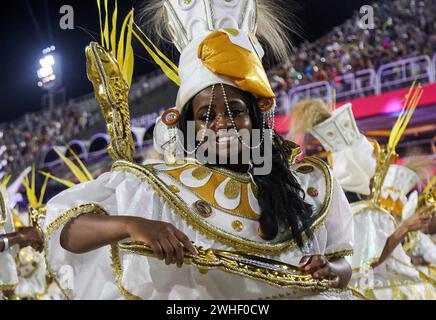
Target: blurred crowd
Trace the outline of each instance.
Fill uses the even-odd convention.
[[[64,107],[28,114],[17,120],[12,122],[0,124],[0,173],[4,170],[17,174],[26,167],[31,164],[40,162],[46,150],[55,145],[65,145],[84,130],[94,124],[97,118],[75,106]]]
[[[421,55],[427,55],[431,57],[436,53],[436,0],[386,0],[372,5],[374,12],[374,29],[362,29],[360,23],[363,16],[359,11],[355,12],[354,16],[318,40],[312,43],[304,42],[286,63],[278,66],[269,73],[274,87],[279,96],[289,91],[292,87],[318,81],[330,81],[338,76],[366,69],[377,69],[384,64],[406,58]]]

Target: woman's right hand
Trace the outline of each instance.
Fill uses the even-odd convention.
[[[127,231],[131,239],[135,242],[140,242],[149,245],[153,251],[160,260],[164,260],[167,265],[174,263],[180,268],[184,262],[184,248],[194,255],[199,254],[188,237],[185,234],[169,223],[159,221],[140,218],[134,218],[130,219],[127,225]]]
[[[406,228],[408,232],[410,232],[422,230],[426,228],[430,222],[432,218],[432,212],[434,209],[434,207],[430,206],[429,207],[425,207],[416,212],[414,215],[404,221],[404,225]]]

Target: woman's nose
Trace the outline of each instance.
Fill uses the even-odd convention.
[[[226,114],[221,114],[221,113],[216,116],[215,127],[216,130],[229,129],[232,127],[232,124],[230,119],[228,115]]]

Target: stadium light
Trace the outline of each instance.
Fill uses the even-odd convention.
[[[50,90],[57,86],[59,81],[54,81],[59,78],[57,75],[60,71],[58,60],[55,51],[56,47],[52,45],[42,51],[43,56],[39,61],[40,66],[37,72],[38,80],[37,85],[43,89]]]

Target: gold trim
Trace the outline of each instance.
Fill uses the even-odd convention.
[[[343,258],[347,256],[352,256],[354,252],[353,249],[347,249],[343,250],[331,253],[325,254],[325,256],[328,260],[340,258]]]
[[[352,272],[355,273],[359,273],[367,270],[371,268],[372,264],[379,261],[380,257],[375,257],[370,259],[362,265],[356,268],[352,269]]]
[[[199,232],[211,238],[236,249],[250,253],[256,253],[279,254],[285,251],[296,248],[297,244],[294,240],[290,240],[280,243],[273,244],[267,243],[259,243],[240,237],[235,236],[208,223],[193,213],[191,209],[177,194],[173,194],[165,183],[150,170],[149,168],[137,165],[133,163],[121,160],[114,163],[112,171],[125,171],[135,175],[140,179],[147,182],[186,222]],[[326,178],[326,197],[317,218],[313,224],[312,229],[313,233],[320,227],[324,220],[331,202],[332,194],[332,182],[331,173],[327,165],[319,159],[309,157],[305,159],[310,163],[320,166]],[[307,242],[307,236],[303,233],[303,240]]]
[[[91,203],[89,204],[85,204],[68,210],[62,214],[56,219],[47,226],[46,231],[46,236],[44,242],[44,257],[47,269],[47,273],[56,283],[66,299],[71,300],[72,298],[60,284],[60,282],[55,274],[51,269],[47,257],[47,245],[48,241],[55,230],[59,229],[63,225],[64,225],[73,219],[87,213],[95,213],[103,215],[109,215],[106,210],[97,204]],[[114,256],[112,254],[112,260],[114,260]],[[122,293],[122,288],[119,288]]]
[[[8,291],[15,290],[17,288],[18,284],[0,284],[0,291]]]
[[[205,167],[211,171],[231,178],[241,183],[248,183],[252,182],[251,179],[250,175],[246,173],[239,173],[223,168],[217,167],[213,167],[206,165]]]
[[[423,281],[428,282],[433,285],[436,286],[436,281],[427,275],[414,265],[412,264],[408,265],[408,264],[394,257],[391,257],[391,258],[404,266],[411,268],[417,271],[420,277]],[[428,267],[430,267],[429,265]]]
[[[62,214],[48,225],[46,229],[46,238],[47,240],[51,237],[52,233],[56,230],[61,226],[66,224],[71,220],[78,217],[83,214],[89,213],[108,214],[100,205],[92,203],[86,204],[70,209]]]
[[[185,256],[185,263],[196,267],[203,271],[215,269],[265,283],[280,288],[290,288],[308,290],[327,290],[328,286],[328,280],[316,280],[310,275],[303,274],[297,267],[277,261],[243,253],[212,249],[205,249],[201,247],[197,247],[198,255],[194,256],[186,251]],[[155,255],[148,245],[138,243],[125,243],[118,246],[121,252],[125,252],[146,257],[155,257]]]
[[[111,244],[111,249],[112,267],[116,275],[117,284],[120,291],[122,293],[126,300],[141,300],[141,298],[133,294],[123,287],[122,283],[123,273],[122,266],[120,261],[119,252],[119,245],[117,244],[113,244],[112,246]]]
[[[394,224],[396,228],[398,224],[397,222],[390,212],[384,209],[374,205],[374,203],[370,200],[363,200],[361,201],[352,203],[350,205],[352,209],[357,206],[360,205],[365,204],[366,206],[353,213],[353,216],[355,216],[363,213],[369,209],[370,209],[378,213],[385,215],[387,215]]]
[[[420,270],[421,269],[416,268],[419,274],[420,278],[426,282],[427,282],[433,285],[434,286],[436,286],[436,280],[433,278],[429,276]],[[430,266],[423,266],[430,269],[434,269],[434,267]]]
[[[406,241],[403,245],[403,248],[407,255],[411,256],[413,251],[415,250],[418,245],[420,241],[420,236],[418,232],[409,232],[406,237]]]
[[[322,222],[324,219],[328,210],[330,207],[333,194],[332,179],[333,181],[331,170],[325,162],[320,159],[310,156],[308,156],[295,164],[297,165],[304,164],[308,162],[314,166],[320,168],[323,173],[326,180],[326,194],[324,199],[323,204],[318,214],[320,217],[316,220],[315,225]],[[296,173],[292,170],[291,170],[294,174]],[[297,168],[295,171],[299,170]],[[316,230],[311,230],[314,232]]]
[[[7,221],[7,220],[6,204],[3,196],[3,192],[1,189],[0,191],[0,228],[3,228],[5,225]]]

